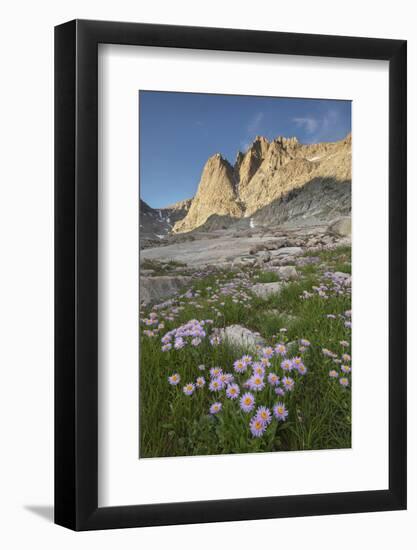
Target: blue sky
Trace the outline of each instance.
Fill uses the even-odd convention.
[[[271,140],[278,136],[296,136],[302,144],[341,140],[351,129],[351,101],[278,98],[245,96],[139,91],[140,123],[140,197],[154,208],[162,207],[193,196],[197,188],[203,167],[209,157],[219,152],[233,164],[238,150],[245,151],[258,134]]]

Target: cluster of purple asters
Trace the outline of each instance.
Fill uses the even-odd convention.
[[[272,413],[268,407],[262,406],[258,407],[254,415],[251,419],[249,423],[249,428],[252,436],[258,438],[262,436],[265,432],[272,421],[273,415],[277,421],[285,421],[288,415],[288,411],[285,406],[282,402],[279,402],[273,406]]]
[[[297,385],[303,385],[303,378],[308,372],[307,365],[309,356],[310,341],[303,339],[289,343],[285,335],[286,329],[280,329],[280,333],[276,337],[279,343],[262,347],[258,346],[252,352],[234,360],[227,373],[222,367],[197,365],[199,372],[195,379],[183,385],[180,374],[174,371],[168,378],[168,383],[189,398],[195,394],[208,392],[214,398],[209,407],[208,413],[213,416],[222,413],[224,406],[228,412],[230,407],[236,407],[242,417],[247,414],[250,435],[255,438],[261,438],[273,422],[284,422],[288,419],[289,413],[285,402],[291,402],[289,395]],[[143,331],[149,336],[158,334],[164,327],[164,320],[170,320],[188,305],[192,305],[196,308],[203,308],[197,301],[202,296],[212,305],[213,318],[224,315],[224,307],[230,303],[248,305],[251,299],[247,291],[251,284],[243,272],[238,277],[224,284],[218,280],[210,287],[201,292],[190,290],[181,296],[181,301],[171,301],[155,306],[152,312],[142,320],[147,329]],[[186,347],[197,348],[206,340],[213,346],[222,345],[222,334],[219,328],[214,328],[212,319],[199,320],[193,319],[166,333],[161,338],[162,351],[179,350]],[[337,380],[341,387],[350,387],[351,363],[348,339],[340,341],[341,350],[337,353],[325,348],[322,349],[324,363],[335,363],[329,371],[329,378]],[[311,292],[305,291],[301,299],[307,299],[314,296],[326,299],[336,295],[345,295],[350,293],[350,279],[345,274],[326,272],[318,286],[312,288]],[[346,328],[351,328],[351,310],[339,314],[327,314],[328,319],[341,320]],[[274,402],[276,398],[270,396],[278,396],[278,402]],[[295,416],[300,415],[297,409]]]
[[[169,351],[172,349],[179,350],[183,348],[188,344],[195,347],[199,346],[207,335],[207,326],[213,323],[212,319],[200,320],[193,319],[184,324],[179,327],[168,332],[161,338],[162,347],[162,351]]]
[[[304,290],[299,299],[306,300],[318,296],[326,300],[332,296],[336,296],[351,295],[351,278],[350,274],[338,272],[328,272],[323,273],[323,278],[318,286],[313,286],[311,291]]]
[[[350,378],[351,373],[352,369],[351,362],[351,358],[350,354],[346,353],[342,353],[340,357],[336,354],[327,350],[322,350],[327,357],[332,358],[333,362],[337,366],[330,369],[328,374],[329,378],[333,380],[337,380],[341,386],[345,388],[349,387],[351,383]],[[338,343],[344,348],[349,346],[348,342],[343,340]]]
[[[143,318],[142,323],[147,327],[151,327],[153,328],[143,330],[143,334],[149,337],[153,337],[157,335],[161,331],[165,328],[165,323],[160,321],[156,312],[152,311],[148,317]]]

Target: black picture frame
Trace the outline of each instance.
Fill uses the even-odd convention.
[[[55,27],[55,523],[74,530],[86,530],[316,515],[395,510],[406,509],[406,143],[406,40],[394,40],[211,28],[206,28],[79,20],[74,20]],[[109,507],[98,507],[98,313],[98,45],[104,43],[212,50],[380,60],[389,61],[389,404],[389,489],[328,494],[312,494],[241,499]]]

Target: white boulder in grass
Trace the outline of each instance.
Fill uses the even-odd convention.
[[[291,280],[296,280],[298,277],[298,273],[294,265],[288,265],[287,266],[283,266],[275,267],[270,271],[272,271],[277,274],[280,278],[281,279],[286,281]]]
[[[284,282],[272,282],[270,283],[258,283],[252,286],[252,292],[260,298],[267,298],[272,295],[279,294],[282,290],[284,286]]]
[[[249,348],[256,348],[256,346],[262,346],[266,345],[266,341],[261,337],[259,333],[250,330],[240,325],[231,325],[219,331],[223,340],[234,346]]]

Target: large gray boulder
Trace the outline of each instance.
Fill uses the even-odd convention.
[[[277,273],[281,280],[289,281],[290,280],[296,280],[298,277],[298,273],[294,265],[288,265],[287,266],[283,266],[275,267],[273,271]]]
[[[259,334],[248,329],[240,325],[231,325],[221,330],[220,334],[223,340],[234,346],[248,348],[254,348],[259,345],[264,346],[266,342]]]
[[[290,256],[297,256],[302,254],[304,250],[300,247],[296,246],[293,247],[283,247],[277,250],[271,252],[271,253],[273,257]]]
[[[264,299],[274,294],[279,294],[284,286],[284,283],[280,282],[274,282],[270,283],[258,283],[252,286],[252,292],[257,296]]]
[[[183,287],[191,283],[193,279],[189,276],[178,276],[180,275],[170,276],[164,276],[152,277],[146,276],[140,277],[140,288],[139,295],[140,301],[146,303],[157,302],[173,296],[179,292]]]
[[[344,217],[335,221],[329,225],[328,232],[332,233],[341,237],[351,237],[351,217]]]

